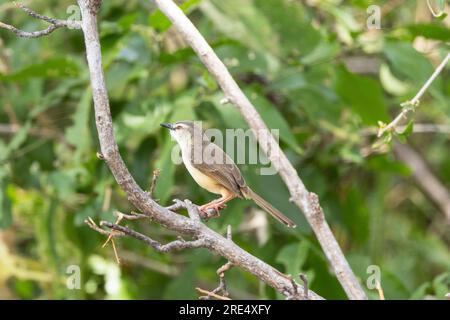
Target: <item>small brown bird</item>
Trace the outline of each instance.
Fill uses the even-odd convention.
[[[199,207],[200,211],[206,213],[209,209],[213,209],[217,212],[225,208],[227,202],[237,197],[253,200],[256,204],[269,213],[279,221],[289,227],[296,227],[295,223],[248,187],[239,169],[231,158],[218,146],[209,140],[202,130],[200,126],[191,121],[179,121],[175,123],[162,123],[161,126],[170,129],[170,133],[180,146],[183,162],[194,180],[203,188],[212,193],[220,194],[221,198],[214,200]]]

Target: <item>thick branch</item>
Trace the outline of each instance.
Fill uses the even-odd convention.
[[[86,48],[86,54],[89,68],[94,101],[95,117],[101,149],[101,153],[119,185],[126,193],[129,199],[142,213],[147,215],[157,222],[169,229],[194,238],[203,240],[207,249],[222,256],[235,265],[240,267],[256,276],[260,279],[280,292],[285,292],[291,290],[291,283],[287,277],[269,265],[250,254],[229,240],[223,237],[203,224],[199,221],[179,215],[161,206],[139,187],[131,175],[120,156],[114,135],[108,97],[102,67],[101,51],[97,26],[97,14],[100,4],[100,0],[78,0],[82,16],[82,27],[84,35]],[[308,299],[323,299],[313,292],[309,291]]]
[[[216,80],[224,92],[226,101],[235,105],[239,110],[257,138],[259,143],[270,160],[278,171],[290,191],[292,201],[302,210],[315,233],[339,281],[350,299],[367,299],[366,295],[344,256],[326,221],[317,195],[308,191],[304,185],[297,172],[280,148],[273,136],[265,133],[269,132],[267,127],[253,105],[239,87],[225,66],[197,29],[178,6],[171,0],[154,0],[159,9],[172,21],[173,25],[180,33],[197,54],[200,59]]]

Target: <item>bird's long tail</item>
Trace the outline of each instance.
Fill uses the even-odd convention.
[[[246,199],[252,199],[257,205],[270,214],[279,221],[289,227],[295,228],[296,224],[291,220],[274,207],[268,202],[261,197],[248,187],[244,188],[241,189],[241,190]]]

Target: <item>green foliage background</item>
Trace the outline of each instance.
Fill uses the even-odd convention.
[[[281,145],[309,189],[319,194],[327,219],[353,268],[371,298],[378,299],[377,292],[366,287],[368,265],[379,265],[386,299],[443,298],[449,290],[450,252],[449,222],[416,185],[407,166],[396,159],[390,145],[375,139],[377,121],[387,122],[400,111],[399,103],[412,98],[448,50],[450,35],[448,18],[432,18],[424,1],[401,1],[390,9],[392,1],[187,0],[183,7],[257,107],[269,127],[281,130]],[[98,220],[114,220],[113,210],[133,211],[105,164],[96,158],[98,148],[82,34],[79,30],[58,30],[48,37],[28,40],[19,38],[4,30],[0,30],[0,247],[0,298],[43,299],[162,299],[197,298],[195,287],[214,288],[218,281],[215,270],[226,261],[202,249],[162,255],[132,239],[115,240],[124,263],[117,267],[111,246],[101,247],[106,238],[90,230],[82,221],[88,217]],[[235,107],[218,103],[224,96],[198,59],[149,0],[109,0],[104,2],[101,14],[101,43],[115,129],[122,156],[140,185],[148,189],[154,168],[163,170],[155,193],[160,202],[168,205],[172,198],[188,198],[199,204],[210,200],[214,196],[198,188],[183,167],[174,165],[170,159],[174,143],[159,126],[159,122],[186,119],[204,120],[210,128],[248,128]],[[272,219],[263,220],[254,206],[242,199],[231,202],[220,218],[207,223],[222,234],[229,223],[234,229],[234,240],[245,249],[288,274],[307,273],[311,289],[329,299],[345,299],[345,295],[326,262],[326,258],[301,213],[288,201],[289,193],[278,176],[259,176],[257,166],[240,166],[251,187],[300,224],[296,230],[288,230]],[[416,134],[408,136],[408,143],[417,149],[446,186],[450,185],[450,147],[448,134]],[[435,81],[414,115],[415,122],[450,125],[450,81],[448,69]],[[236,268],[226,274],[232,298],[283,298],[254,277]],[[7,1],[0,1],[0,20],[26,30],[38,30],[47,26],[15,8]],[[64,19],[73,13],[75,1],[26,1],[37,12]],[[129,225],[164,242],[176,236],[151,222],[134,222]],[[366,29],[368,5],[379,4],[383,11],[381,30]],[[79,265],[81,272],[81,290],[69,290],[65,284],[69,265]]]

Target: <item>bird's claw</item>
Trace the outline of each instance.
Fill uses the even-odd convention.
[[[199,207],[199,210],[201,214],[201,217],[207,220],[214,217],[220,217],[220,210],[227,208],[225,203],[209,203]]]

